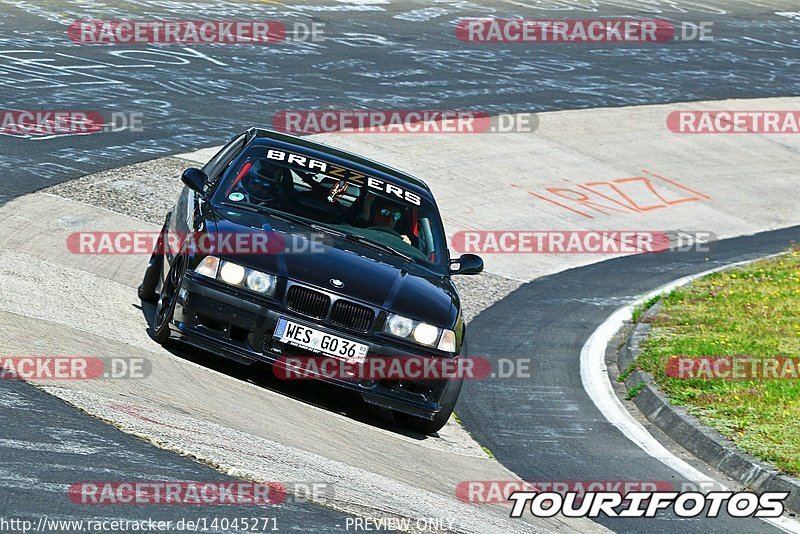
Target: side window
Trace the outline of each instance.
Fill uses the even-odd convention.
[[[247,136],[247,134],[242,134],[221,149],[202,169],[208,177],[212,190],[220,177],[244,147]]]
[[[418,248],[427,255],[429,255],[434,252],[434,240],[430,220],[427,218],[422,218],[419,220],[420,226],[419,243]]]

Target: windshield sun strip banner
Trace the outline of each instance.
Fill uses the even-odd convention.
[[[365,186],[369,189],[382,193],[416,206],[421,206],[421,197],[415,193],[404,188],[394,183],[363,174],[344,167],[303,155],[267,147],[266,158],[272,160],[300,167],[309,171],[324,173],[332,177],[341,179],[349,183],[360,186]]]

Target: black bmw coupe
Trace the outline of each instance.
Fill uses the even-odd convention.
[[[453,274],[477,274],[484,268],[481,258],[468,254],[451,259],[438,209],[428,186],[420,180],[377,162],[308,140],[261,129],[251,129],[233,138],[202,169],[188,168],[181,177],[185,185],[174,207],[167,214],[158,249],[151,256],[139,292],[140,299],[157,304],[151,334],[158,343],[183,342],[244,363],[262,361],[284,367],[296,357],[323,357],[345,362],[378,358],[455,360],[466,353],[466,333],[458,293],[450,279]],[[460,394],[462,377],[438,379],[428,376],[352,377],[321,374],[315,377],[358,391],[365,401],[392,410],[398,424],[421,433],[435,433],[448,421]]]

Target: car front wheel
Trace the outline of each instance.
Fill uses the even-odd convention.
[[[154,340],[162,345],[168,343],[170,339],[170,324],[173,318],[175,308],[177,301],[182,279],[185,272],[185,261],[184,257],[179,255],[175,257],[161,290],[156,307],[151,335]]]
[[[393,412],[394,418],[397,423],[404,428],[411,431],[423,434],[432,434],[437,432],[444,427],[453,411],[457,402],[463,382],[463,378],[460,378],[457,384],[452,384],[445,393],[441,401],[441,409],[436,414],[432,420],[426,419],[397,411]]]

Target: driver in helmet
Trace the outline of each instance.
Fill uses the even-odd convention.
[[[241,181],[245,201],[254,204],[268,204],[272,207],[279,207],[285,199],[285,188],[283,182],[285,178],[285,169],[278,165],[265,162],[259,159],[255,161]]]
[[[401,237],[408,245],[412,244],[409,236],[400,233],[396,228],[398,222],[403,215],[403,210],[397,206],[392,205],[385,202],[377,201],[373,203],[371,216],[369,222],[372,227],[378,227],[387,228]]]

